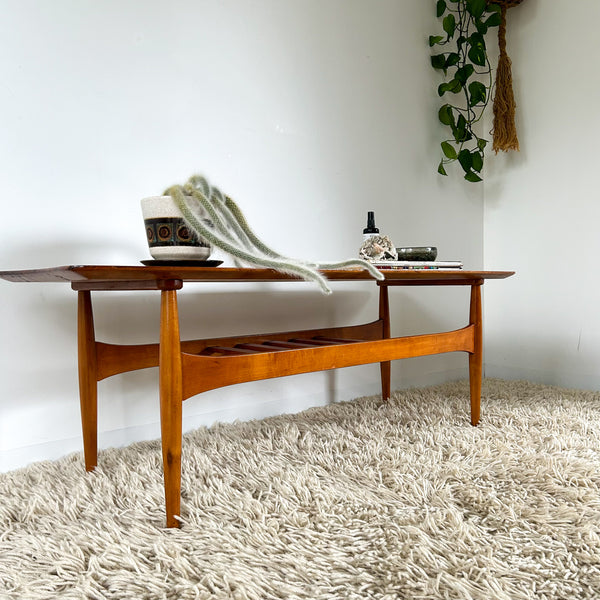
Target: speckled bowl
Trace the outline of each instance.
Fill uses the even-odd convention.
[[[182,215],[171,196],[156,196],[145,198],[141,201],[142,211],[150,253],[153,258],[159,260],[193,260],[204,261],[210,256],[211,247],[204,239],[198,239],[188,227],[184,220]],[[202,218],[202,212],[198,215]]]
[[[403,261],[434,261],[437,256],[437,247],[403,247],[401,248],[396,248],[398,255],[398,260]]]

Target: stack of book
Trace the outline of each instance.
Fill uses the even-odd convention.
[[[420,270],[443,269],[462,269],[463,265],[462,261],[404,261],[384,260],[382,261],[376,261],[372,263],[376,268],[383,270],[389,269],[398,270],[406,269],[409,270]]]

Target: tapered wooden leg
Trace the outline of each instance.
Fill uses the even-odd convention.
[[[390,338],[390,324],[389,307],[388,286],[379,284],[380,293],[379,298],[379,317],[383,322],[383,338]],[[389,399],[391,392],[391,361],[380,362],[382,394],[383,401]]]
[[[93,470],[97,464],[97,359],[91,293],[87,291],[78,291],[78,359],[80,403],[85,465],[87,471]]]
[[[166,527],[178,527],[179,523],[174,515],[180,515],[181,469],[182,430],[182,371],[179,326],[176,289],[162,289],[161,294],[161,309],[159,365],[160,411],[166,511]]]
[[[480,417],[480,407],[482,376],[482,318],[481,295],[481,284],[471,286],[470,311],[470,324],[475,326],[474,333],[474,351],[469,354],[469,368],[470,388],[471,410],[471,422],[474,427],[479,423]]]

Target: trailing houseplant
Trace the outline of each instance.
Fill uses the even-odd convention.
[[[194,175],[183,185],[173,185],[164,192],[163,196],[171,197],[194,236],[230,255],[237,263],[274,269],[286,273],[317,283],[323,293],[330,295],[331,291],[320,269],[360,268],[368,271],[375,279],[384,280],[384,275],[366,260],[355,258],[337,262],[326,262],[312,263],[284,256],[266,245],[251,229],[244,215],[236,203],[216,187],[210,184],[204,176]]]
[[[450,129],[450,136],[441,142],[442,158],[437,171],[442,175],[447,175],[446,167],[449,163],[458,162],[464,171],[464,178],[472,183],[482,181],[481,173],[484,162],[484,153],[488,140],[478,134],[478,125],[490,100],[493,83],[491,66],[488,57],[485,37],[489,29],[501,25],[501,10],[498,5],[486,0],[436,0],[436,16],[441,19],[444,35],[430,35],[429,46],[441,51],[431,56],[431,65],[445,75],[445,81],[438,86],[438,95],[446,101],[438,111],[439,121]]]

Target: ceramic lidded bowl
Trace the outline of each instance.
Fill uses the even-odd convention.
[[[147,239],[151,256],[158,260],[205,260],[210,256],[211,250],[210,245],[205,240],[197,238],[184,221],[182,214],[171,196],[155,196],[142,199],[141,204]],[[207,219],[207,215],[199,205],[195,211],[202,220]]]

